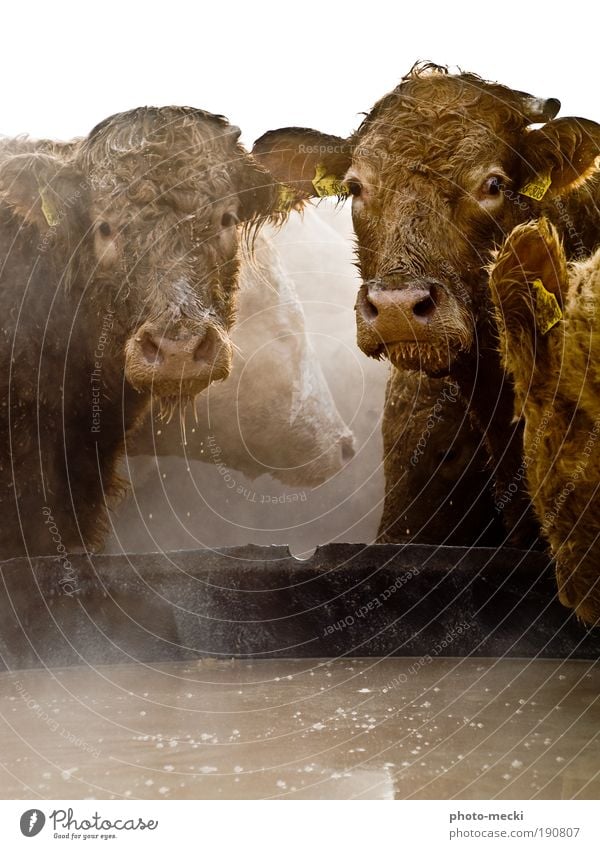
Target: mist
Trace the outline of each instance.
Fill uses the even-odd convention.
[[[262,313],[272,294],[262,285],[255,298],[254,315],[240,318],[242,326],[233,330],[233,342],[242,343],[240,362],[241,375],[233,393],[229,391],[235,379],[232,375],[221,387],[209,388],[200,402],[206,405],[206,429],[199,427],[188,413],[186,447],[176,422],[177,457],[157,457],[165,425],[156,420],[146,444],[147,456],[129,456],[123,472],[133,480],[130,494],[112,516],[112,534],[104,549],[110,553],[257,544],[287,544],[295,555],[305,555],[320,544],[331,542],[374,542],[384,498],[381,423],[388,364],[367,359],[356,347],[353,307],[359,280],[354,266],[349,207],[323,202],[300,215],[295,212],[281,230],[267,232],[291,289],[278,293],[284,314],[264,321]],[[306,455],[296,457],[297,485],[289,486],[277,479],[289,458],[288,446],[305,427],[325,428],[323,400],[309,380],[302,403],[281,419],[259,406],[245,417],[243,407],[260,388],[260,381],[273,382],[282,366],[278,349],[280,334],[290,334],[292,370],[283,381],[292,384],[302,379],[299,355],[294,348],[298,342],[298,327],[289,328],[289,313],[298,304],[304,313],[304,334],[311,347],[303,368],[320,367],[340,418],[353,433],[355,456],[345,462],[340,456],[339,468],[331,467],[329,479],[313,487],[307,463],[314,458],[315,464],[327,470],[326,445],[305,443],[300,448]],[[223,465],[223,438],[236,443],[237,452],[260,473],[252,479],[240,467]],[[266,461],[256,435],[256,419],[278,445]],[[254,376],[245,366],[257,350],[265,356],[275,347],[274,354]],[[218,416],[210,398],[227,390],[227,408]],[[283,384],[272,402],[277,406],[289,404]],[[258,338],[247,332],[253,321],[259,325]],[[312,412],[307,403],[311,393],[318,399]],[[203,451],[205,462],[194,459]],[[220,432],[220,426],[228,429],[227,437]]]

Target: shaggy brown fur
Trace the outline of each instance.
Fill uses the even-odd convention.
[[[115,471],[126,433],[134,429],[148,408],[151,392],[162,401],[193,396],[213,379],[227,376],[231,355],[228,331],[233,322],[238,269],[239,222],[252,223],[277,212],[279,193],[272,180],[238,143],[239,130],[221,118],[193,108],[140,108],[105,120],[82,141],[64,144],[16,139],[0,143],[0,302],[3,332],[0,349],[4,401],[0,414],[0,556],[60,552],[99,544],[106,524],[106,508],[123,489]],[[171,383],[153,378],[152,365],[141,365],[137,343],[143,328],[150,325],[174,346],[196,333],[214,334],[214,363],[206,375]]]
[[[443,67],[423,63],[414,67],[395,90],[380,100],[349,140],[324,135],[314,130],[284,129],[268,133],[255,143],[254,152],[284,180],[290,180],[302,194],[315,194],[310,182],[318,165],[346,184],[352,199],[354,224],[358,242],[358,262],[364,282],[357,300],[358,345],[371,357],[387,357],[398,369],[421,370],[432,376],[450,375],[457,383],[477,427],[485,437],[496,477],[497,498],[503,497],[519,469],[522,438],[520,424],[512,424],[513,397],[511,384],[504,378],[495,342],[486,269],[492,251],[517,224],[545,213],[560,226],[569,256],[582,257],[600,243],[599,179],[583,184],[593,171],[600,144],[600,125],[581,118],[552,119],[561,105],[555,100],[540,100],[467,73],[452,75]],[[503,510],[514,543],[530,544],[540,532],[530,512],[526,491],[521,487]],[[550,176],[550,188],[540,201],[519,193],[528,183]],[[531,124],[548,121],[541,129],[531,129]]]
[[[383,543],[422,543],[456,545],[498,545],[504,538],[501,516],[493,507],[493,478],[487,466],[487,455],[483,441],[470,425],[468,413],[457,386],[448,380],[391,368],[387,386],[382,427],[384,442],[385,501],[377,541]]]
[[[555,228],[543,220],[516,227],[502,248],[491,272],[491,288],[500,334],[503,363],[515,382],[515,413],[524,420],[524,463],[529,491],[544,534],[555,558],[559,597],[565,605],[574,608],[580,618],[591,625],[600,621],[600,572],[598,539],[600,532],[600,324],[597,307],[600,302],[600,249],[589,259],[567,265],[565,253]],[[554,295],[562,307],[563,319],[548,330],[549,321],[544,317],[543,306],[546,297],[536,281],[541,281],[545,289]]]

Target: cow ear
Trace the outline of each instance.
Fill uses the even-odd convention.
[[[35,225],[41,232],[57,226],[64,217],[66,206],[73,203],[82,194],[79,186],[81,178],[79,174],[58,157],[42,154],[28,153],[14,155],[0,163],[0,199],[12,209],[13,213],[22,218],[26,223]]]
[[[567,117],[551,121],[541,128],[529,132],[526,139],[524,156],[529,170],[529,174],[521,191],[538,200],[549,190],[554,193],[566,193],[578,187],[597,171],[600,161],[600,125],[588,119]]]
[[[540,218],[517,227],[511,232],[500,252],[496,265],[498,277],[516,280],[525,280],[531,283],[537,280],[543,284],[544,289],[551,293],[561,306],[566,296],[568,287],[568,273],[565,252],[555,227],[544,218]]]
[[[347,195],[348,191],[343,180],[352,160],[351,141],[339,137],[304,128],[284,128],[267,132],[255,142],[252,152],[258,162],[270,172],[281,183],[288,187],[294,198],[299,202],[311,197],[335,196],[340,197]]]

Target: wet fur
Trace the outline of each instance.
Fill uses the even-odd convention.
[[[400,371],[424,371],[431,376],[448,375],[458,384],[476,430],[485,438],[496,483],[496,498],[500,498],[517,478],[521,462],[522,424],[513,421],[514,391],[501,366],[487,282],[487,267],[493,252],[516,225],[545,214],[563,230],[568,255],[580,257],[594,250],[600,242],[600,183],[593,163],[600,149],[600,127],[590,120],[570,118],[551,120],[537,130],[530,126],[545,119],[533,112],[531,96],[468,73],[450,74],[444,66],[418,62],[394,90],[380,99],[348,140],[296,128],[271,131],[256,142],[254,149],[268,167],[276,167],[287,151],[282,176],[305,193],[320,159],[334,176],[356,178],[369,190],[369,203],[353,202],[353,218],[357,241],[357,262],[363,281],[378,280],[383,287],[401,288],[415,281],[435,281],[446,303],[437,309],[428,326],[428,338],[386,347],[357,311],[357,343],[367,355],[378,358],[387,356]],[[524,547],[535,543],[540,532],[522,483],[503,511],[511,542]],[[503,204],[492,210],[477,203],[473,192],[490,168],[504,172]],[[518,193],[526,182],[552,168],[552,186],[545,199],[537,202]]]
[[[600,575],[598,537],[600,525],[600,318],[597,313],[600,300],[600,250],[587,260],[567,265],[565,253],[556,229],[543,220],[517,227],[511,234],[492,268],[491,287],[499,330],[503,362],[515,385],[515,413],[525,422],[523,452],[526,462],[527,485],[545,537],[555,558],[559,597],[564,604],[575,609],[578,616],[588,624],[596,624],[600,619]],[[544,335],[536,324],[536,295],[531,284],[537,278],[562,302],[564,319]]]
[[[106,119],[84,139],[65,143],[8,138],[0,142],[0,306],[3,315],[0,355],[4,402],[0,416],[0,557],[98,548],[107,530],[108,509],[122,496],[125,486],[116,471],[126,434],[135,431],[148,411],[150,392],[137,392],[124,377],[127,341],[142,321],[155,320],[167,328],[185,327],[209,315],[225,335],[234,321],[238,270],[238,232],[223,249],[210,235],[213,209],[224,199],[237,199],[241,226],[253,227],[262,217],[278,219],[278,188],[237,142],[239,131],[220,117],[191,108],[140,108]],[[91,377],[99,361],[95,352],[109,316],[110,326],[99,367],[100,428],[92,433]],[[110,220],[113,262],[98,261],[97,220]],[[178,299],[176,283],[183,276],[190,282],[184,297]],[[49,514],[58,533],[49,532]]]

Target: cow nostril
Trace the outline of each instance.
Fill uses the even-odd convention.
[[[149,333],[144,333],[142,337],[137,339],[139,347],[144,358],[149,364],[158,364],[162,363],[164,358],[159,346]]]
[[[435,291],[432,289],[430,293],[426,295],[413,306],[412,311],[415,316],[419,318],[430,318],[435,312],[437,308],[437,301]]]
[[[208,360],[212,358],[214,354],[216,345],[216,339],[213,333],[208,331],[201,341],[197,345],[194,350],[193,359],[197,362]]]
[[[363,318],[368,321],[373,321],[380,314],[375,304],[371,299],[370,294],[367,288],[364,287],[359,290],[359,296],[357,302],[357,306]]]
[[[378,309],[374,303],[370,299],[367,295],[364,301],[363,307],[363,311],[366,317],[373,319],[377,317],[379,313]]]
[[[438,451],[437,458],[438,464],[445,463],[454,463],[458,458],[458,452],[454,449],[450,449],[446,450]]]
[[[352,436],[342,437],[341,446],[341,452],[342,460],[346,462],[352,459],[355,455],[354,439]]]

